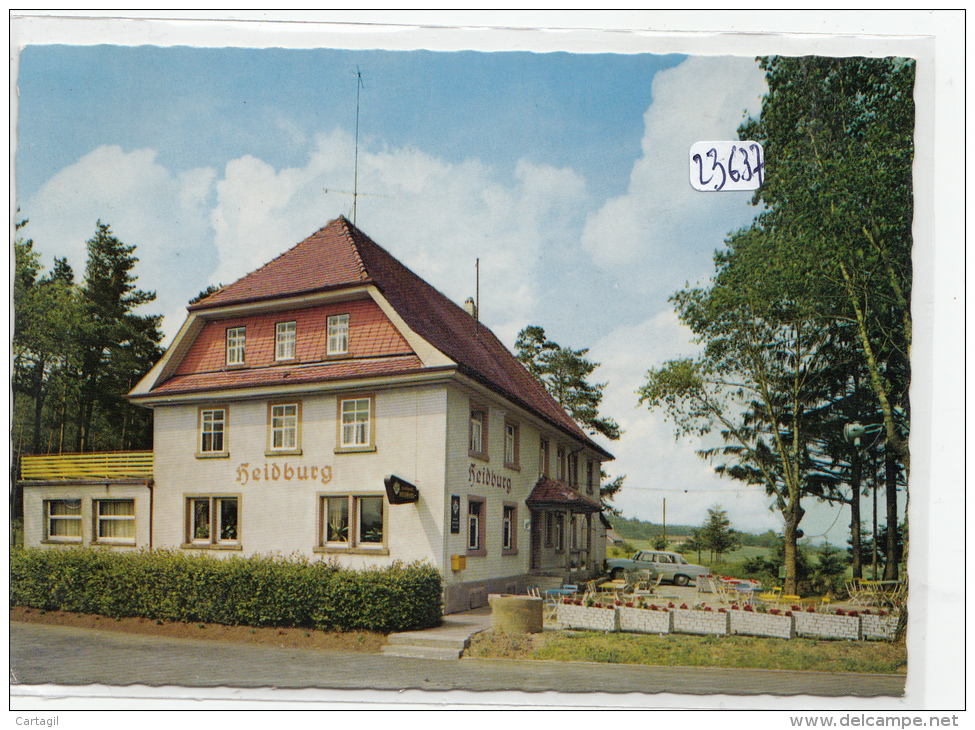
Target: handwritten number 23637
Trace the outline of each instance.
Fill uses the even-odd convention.
[[[705,171],[706,163],[699,154],[694,154],[692,158],[698,165],[699,182],[702,187],[710,184],[714,181],[713,189],[717,191],[723,189],[729,178],[733,183],[750,182],[755,178],[759,188],[762,183],[764,165],[761,156],[761,148],[756,144],[750,144],[747,148],[733,145],[727,163],[727,169],[719,159],[717,149],[713,147],[708,150],[705,156],[710,159],[710,167]],[[709,175],[706,180],[705,174]]]

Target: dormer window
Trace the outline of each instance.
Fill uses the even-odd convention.
[[[275,360],[279,361],[288,360],[294,360],[296,356],[296,322],[293,321],[289,322],[281,322],[276,324],[275,345]]]
[[[245,362],[245,327],[233,327],[226,330],[226,363],[228,366],[235,365],[243,365]]]
[[[343,314],[327,317],[327,355],[331,356],[348,354],[349,350],[349,314]]]

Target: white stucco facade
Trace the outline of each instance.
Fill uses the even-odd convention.
[[[446,387],[435,385],[395,389],[357,390],[331,393],[281,394],[268,398],[159,406],[155,407],[155,438],[156,546],[207,551],[215,555],[242,554],[298,554],[331,558],[352,568],[388,564],[392,559],[404,561],[426,560],[440,567],[443,559],[442,536]],[[393,474],[419,487],[419,502],[409,505],[385,505],[385,525],[382,544],[346,548],[328,547],[322,533],[322,498],[333,496],[383,496],[385,477]],[[239,534],[235,544],[194,545],[188,537],[187,501],[200,496],[237,497]],[[365,395],[374,399],[374,449],[344,454],[338,447],[338,403],[343,399]],[[276,454],[268,448],[268,403],[300,404],[298,453]],[[203,457],[198,452],[200,408],[226,408],[226,455]]]

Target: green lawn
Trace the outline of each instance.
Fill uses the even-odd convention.
[[[886,642],[829,641],[797,638],[792,640],[735,636],[698,636],[675,634],[660,636],[620,633],[612,634],[578,631],[547,631],[539,634],[521,635],[484,632],[473,637],[467,655],[482,658],[502,658],[557,661],[581,661],[662,666],[721,667],[838,672],[860,672],[897,674],[906,673],[907,657],[905,645]]]

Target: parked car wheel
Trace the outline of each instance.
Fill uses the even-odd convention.
[[[617,568],[612,571],[611,575],[611,579],[615,580],[619,580],[624,578],[625,572],[623,568]]]
[[[676,575],[674,578],[674,583],[678,586],[687,586],[689,582],[688,576],[684,575]]]

